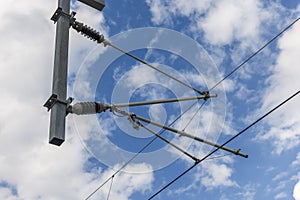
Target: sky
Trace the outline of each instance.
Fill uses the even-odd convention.
[[[222,144],[300,89],[300,36],[300,21],[295,24],[219,85],[214,87],[216,83],[228,74],[282,30],[300,16],[300,0],[250,0],[246,1],[222,0],[216,1],[172,0],[106,1],[105,8],[100,12],[78,1],[71,1],[71,10],[76,12],[76,19],[90,26],[104,35],[107,40],[182,81],[202,91],[208,91],[219,96],[206,100],[192,101],[125,108],[121,109],[166,125],[212,142]],[[158,138],[137,155],[139,151],[155,138],[151,133],[121,113],[108,111],[94,115],[82,115],[69,114],[66,118],[66,141],[59,147],[48,143],[50,113],[42,106],[51,94],[55,41],[55,25],[50,19],[57,7],[57,1],[40,1],[36,0],[18,1],[1,1],[0,11],[1,21],[0,72],[0,199],[44,200],[61,199],[84,199],[98,189],[89,199],[148,199],[176,177],[194,164],[194,160]],[[220,150],[191,170],[153,199],[244,199],[248,200],[263,199],[300,199],[300,96],[298,95],[225,146],[234,150],[239,149],[250,157],[245,158]],[[112,48],[95,43],[74,30],[70,29],[68,76],[68,97],[74,97],[74,104],[83,101],[98,101],[109,104],[197,96],[194,91]],[[201,159],[214,149],[210,146],[139,121],[147,128],[156,132],[194,157]],[[125,168],[121,167],[137,154]],[[194,103],[193,107],[185,112]]]

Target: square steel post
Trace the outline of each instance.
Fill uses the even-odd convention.
[[[70,0],[58,0],[58,7],[62,9],[62,14],[60,14],[57,20],[56,31],[55,53],[54,62],[53,78],[52,93],[56,95],[58,100],[51,109],[50,124],[50,128],[49,143],[59,146],[64,142],[65,138],[65,121],[67,105],[62,101],[66,101],[67,89],[68,55],[69,35],[70,19],[69,15],[70,11]]]

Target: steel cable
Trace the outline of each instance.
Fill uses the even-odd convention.
[[[167,184],[162,188],[150,197],[148,200],[152,199],[163,191],[179,179],[195,167],[216,152],[222,147],[223,147],[242,134],[257,123],[279,108],[280,107],[299,94],[300,92],[300,90],[299,90],[288,98],[272,109],[255,121],[249,125],[241,131],[222,144],[221,146],[215,149],[209,153],[204,157],[198,161],[196,161],[193,165],[178,176]]]

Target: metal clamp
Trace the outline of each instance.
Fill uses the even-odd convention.
[[[50,109],[51,110],[53,106],[57,103],[65,104],[67,108],[68,110],[68,108],[73,100],[75,99],[71,97],[70,97],[66,100],[62,100],[58,99],[57,95],[56,94],[52,94],[43,106],[47,108],[49,113]]]
[[[52,22],[53,20],[55,24],[56,23],[60,17],[62,15],[66,16],[70,19],[73,19],[76,14],[77,13],[72,11],[71,14],[63,12],[62,8],[60,7],[58,7],[55,12],[51,18]]]
[[[129,114],[131,115],[128,115],[128,119],[132,125],[134,129],[139,130],[140,124],[139,122],[134,119],[136,119],[135,116],[137,115],[133,114]]]
[[[208,90],[207,91],[203,91],[203,95],[206,97],[202,98],[205,100],[203,101],[207,101],[210,97],[210,94]]]

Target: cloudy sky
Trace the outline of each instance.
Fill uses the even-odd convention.
[[[107,40],[127,50],[162,70],[202,91],[209,90],[211,94],[218,94],[217,98],[179,103],[156,105],[123,109],[160,123],[168,125],[175,121],[172,127],[216,143],[221,144],[243,129],[300,89],[300,36],[300,21],[295,24],[217,87],[212,87],[219,81],[287,26],[300,16],[300,0],[249,0],[245,1],[223,0],[214,1],[180,0],[125,0],[121,1],[106,1],[106,6],[101,13],[77,1],[71,1],[71,9],[77,12],[76,18],[104,34]],[[0,108],[0,199],[84,199],[98,189],[89,199],[147,199],[184,171],[193,165],[193,159],[158,139],[137,155],[139,151],[155,137],[142,127],[134,128],[137,124],[118,113],[107,112],[89,116],[67,115],[66,141],[59,147],[48,144],[49,114],[42,106],[51,94],[55,33],[55,26],[50,19],[57,7],[57,1],[14,1],[8,0],[1,3],[0,10],[1,21],[0,74],[1,89]],[[226,146],[235,150],[241,148],[241,152],[250,155],[247,159],[221,150],[211,156],[158,195],[154,199],[300,199],[300,96],[297,96]],[[68,95],[75,98],[74,102],[95,100],[107,103],[121,103],[191,96],[197,95],[194,91],[109,47],[99,45],[70,29],[69,74]],[[191,155],[200,159],[213,149],[209,146],[174,134],[144,123],[147,128],[159,133]],[[135,155],[137,156],[125,168],[121,167]],[[195,103],[193,107],[184,114],[185,110]],[[180,120],[174,120],[182,113]]]

